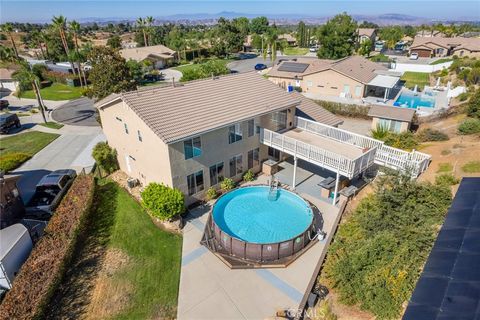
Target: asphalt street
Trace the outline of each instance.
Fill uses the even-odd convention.
[[[68,102],[60,106],[53,110],[52,114],[52,118],[56,121],[65,124],[77,126],[99,126],[99,124],[96,120],[96,111],[93,100],[85,97],[77,99]]]

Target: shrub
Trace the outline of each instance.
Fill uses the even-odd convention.
[[[480,119],[480,89],[478,89],[472,97],[471,97],[467,107],[467,113],[470,117],[474,117],[475,118]]]
[[[377,125],[376,129],[372,129],[371,132],[372,137],[375,139],[384,141],[390,133],[387,127],[386,126],[378,125]]]
[[[436,176],[435,181],[436,184],[439,185],[445,185],[449,186],[458,184],[460,180],[450,173],[445,173],[447,174],[443,174]]]
[[[467,92],[463,92],[465,93],[461,93],[458,97],[459,101],[463,102],[467,100],[469,98],[470,94]]]
[[[206,197],[207,201],[209,201],[215,199],[217,196],[217,192],[215,188],[214,187],[210,187],[207,191],[206,193]]]
[[[16,152],[14,153],[8,153],[4,155],[0,156],[0,170],[6,173],[17,168],[18,167],[23,163],[32,157],[26,153]]]
[[[231,190],[235,187],[235,184],[233,180],[229,178],[225,178],[220,184],[221,189],[225,192]]]
[[[51,71],[47,70],[44,70],[42,73],[42,78],[51,82],[53,82],[65,84],[67,83],[67,78],[69,78],[72,76],[71,75],[60,72]]]
[[[315,102],[327,110],[335,114],[350,117],[354,117],[366,119],[371,119],[368,115],[369,107],[352,104],[346,104],[334,102],[317,100]]]
[[[428,128],[422,130],[417,133],[417,136],[420,142],[439,141],[444,141],[449,140],[449,139],[448,135],[438,130]]]
[[[255,177],[254,173],[250,170],[248,170],[243,176],[243,180],[248,182],[249,181],[253,181]]]
[[[1,319],[45,319],[45,308],[61,280],[66,269],[71,260],[72,254],[77,242],[79,233],[83,227],[91,206],[94,192],[94,180],[92,176],[80,175],[75,181],[55,212],[44,231],[43,235],[33,249],[29,257],[20,270],[15,280],[15,285],[6,295],[0,307]]]
[[[108,173],[112,173],[114,171],[118,169],[117,152],[109,146],[106,142],[100,142],[93,148],[92,155],[98,165]]]
[[[151,183],[141,193],[142,201],[142,205],[149,211],[151,215],[160,219],[161,220],[169,220],[185,212],[185,201],[183,193],[180,190],[163,185],[165,184]]]
[[[467,135],[471,134],[480,133],[480,119],[471,118],[467,118],[459,125],[458,130],[459,134],[463,135]]]
[[[391,146],[397,148],[408,150],[411,150],[417,147],[419,143],[418,143],[417,139],[413,133],[409,131],[408,131],[403,132],[398,134],[396,133],[389,133],[389,134],[384,141],[386,145]]]

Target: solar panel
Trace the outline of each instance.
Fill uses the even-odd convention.
[[[309,64],[304,63],[290,62],[284,62],[279,66],[278,71],[293,72],[298,73],[302,73],[308,68]]]

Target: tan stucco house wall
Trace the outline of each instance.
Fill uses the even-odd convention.
[[[397,120],[392,120],[390,121],[394,121],[401,122],[400,129],[398,132],[399,133],[407,131],[410,129],[410,122],[401,121]],[[383,119],[378,117],[373,117],[372,120],[371,128],[372,130],[376,130],[378,126],[380,119]],[[391,119],[384,119],[386,120],[390,120]]]

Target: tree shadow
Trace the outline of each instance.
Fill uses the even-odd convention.
[[[117,198],[118,188],[113,181],[108,181],[104,183],[96,186],[95,195],[91,211],[88,216],[85,224],[80,233],[77,245],[72,255],[72,259],[58,288],[54,293],[45,313],[47,319],[77,319],[86,314],[95,285],[95,281],[101,268],[106,252],[115,218],[115,213],[117,206]]]

